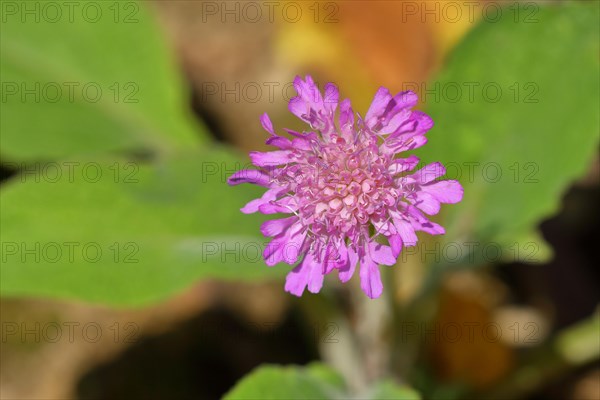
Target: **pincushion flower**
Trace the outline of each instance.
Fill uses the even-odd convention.
[[[228,179],[229,184],[251,183],[268,188],[262,197],[251,201],[240,210],[245,213],[290,214],[285,218],[266,221],[260,226],[263,235],[273,238],[262,254],[268,266],[283,262],[293,265],[300,261],[286,276],[285,290],[300,297],[306,288],[315,294],[321,290],[325,275],[337,270],[341,282],[349,281],[359,263],[361,287],[370,298],[378,298],[384,291],[378,265],[394,265],[403,247],[417,245],[417,230],[436,235],[445,233],[444,228],[428,219],[426,215],[438,214],[441,203],[457,203],[462,199],[463,189],[457,180],[438,180],[446,172],[440,163],[429,164],[413,173],[420,160],[415,156],[402,154],[427,144],[425,135],[433,125],[432,119],[423,112],[411,110],[417,103],[417,94],[408,91],[392,96],[384,86],[378,90],[364,118],[354,113],[348,98],[338,103],[339,93],[335,84],[326,84],[323,96],[311,77],[304,80],[297,76],[293,85],[299,95],[289,101],[289,110],[311,127],[305,132],[286,131],[290,137],[277,135],[267,114],[261,117],[262,126],[270,135],[266,142],[278,149],[270,152],[250,152],[251,162],[259,169],[239,170]],[[336,110],[339,104],[339,115],[336,122]]]

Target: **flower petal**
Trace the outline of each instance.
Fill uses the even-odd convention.
[[[358,254],[351,247],[347,247],[347,251],[348,255],[346,264],[340,267],[338,273],[340,281],[344,283],[350,280],[354,273],[356,266],[358,262]]]
[[[269,187],[270,183],[270,177],[266,172],[258,170],[249,170],[247,169],[238,171],[228,178],[227,183],[230,185],[237,185],[243,183],[250,183],[265,187]]]
[[[391,137],[403,137],[407,138],[419,135],[423,135],[427,133],[434,125],[433,119],[428,115],[420,111],[412,111],[409,118],[408,118],[400,124],[392,134]]]
[[[393,257],[397,258],[400,254],[402,250],[403,244],[402,239],[400,234],[394,234],[387,237],[391,248]]]
[[[286,218],[266,221],[261,225],[260,229],[264,236],[269,237],[274,237],[280,234],[290,227],[293,223],[298,221],[298,217],[296,216]]]
[[[258,211],[264,214],[289,213],[292,213],[298,209],[297,203],[295,199],[291,197],[285,197],[276,201],[264,202],[258,206]]]
[[[300,76],[295,77],[293,84],[300,98],[307,103],[308,106],[317,110],[318,111],[322,110],[323,106],[323,99],[319,89],[315,83],[310,75],[307,75],[304,82]]]
[[[274,128],[273,130],[273,125],[267,113],[265,113],[260,117],[260,121],[262,126],[266,131],[272,135],[275,135]]]
[[[408,247],[415,246],[418,240],[418,238],[415,232],[415,228],[408,218],[406,218],[399,212],[390,212],[394,225],[397,229],[398,233],[402,239],[403,245]]]
[[[306,103],[301,97],[297,96],[290,99],[288,106],[289,111],[296,116],[302,120],[308,123],[307,118],[310,109]]]
[[[379,116],[383,115],[386,108],[392,97],[388,89],[384,87],[380,87],[376,93],[372,102],[366,114],[364,119],[366,124],[370,127],[376,123]]]
[[[421,189],[437,199],[440,203],[449,203],[451,204],[460,202],[462,200],[463,196],[464,189],[458,181],[454,180],[443,180],[427,184],[422,186]]]
[[[248,214],[258,212],[261,206],[268,204],[272,201],[275,200],[282,190],[281,188],[273,188],[268,190],[258,199],[252,200],[245,205],[241,210],[243,213]]]
[[[360,260],[360,273],[361,287],[370,299],[378,298],[383,292],[383,286],[378,265],[370,256],[367,251],[366,253]]]
[[[294,154],[288,150],[276,150],[269,152],[262,152],[254,151],[249,153],[250,158],[253,164],[260,167],[275,166],[285,164],[292,162],[291,156]]]
[[[389,137],[381,147],[381,151],[385,154],[395,154],[415,149],[421,147],[427,143],[428,140],[425,136],[421,135],[407,138],[400,137],[396,138]]]
[[[273,135],[266,140],[266,144],[274,146],[284,150],[292,148],[292,141],[288,138],[276,135]]]
[[[418,164],[420,160],[417,156],[412,155],[406,158],[399,158],[393,160],[388,168],[388,172],[393,175],[408,171],[414,169]]]
[[[416,94],[410,91],[401,92],[392,97],[387,89],[381,87],[376,94],[372,104],[365,118],[365,123],[370,130],[375,133],[381,135],[389,134],[394,132],[408,120],[412,118],[413,113],[410,109],[418,103],[418,98]]]
[[[391,247],[381,244],[374,242],[370,242],[369,247],[370,255],[373,261],[379,264],[388,265],[395,265],[397,260],[393,255]]]
[[[344,99],[340,104],[339,122],[341,135],[348,143],[354,142],[354,113],[349,99]]]
[[[323,268],[322,264],[318,263],[314,260],[313,260],[310,266],[310,270],[308,282],[308,288],[309,292],[313,293],[317,293],[321,290],[323,283],[324,279]]]
[[[263,257],[267,266],[273,266],[283,261],[289,264],[294,264],[297,260],[300,254],[303,242],[306,235],[306,231],[303,227],[301,223],[298,222],[290,227],[281,234],[273,239],[265,248],[263,252]]]
[[[308,290],[313,293],[318,293],[322,286],[324,277],[321,271],[321,265],[317,263],[311,253],[307,253],[301,263],[291,271],[288,274],[286,278],[285,291],[299,297],[303,294],[304,290],[308,285]]]
[[[440,209],[440,202],[433,196],[423,191],[418,191],[407,197],[408,200],[414,205],[427,214],[431,215],[435,215],[439,213]]]
[[[303,294],[304,290],[307,286],[310,272],[310,269],[306,267],[303,260],[302,262],[288,273],[286,277],[285,287],[285,291],[299,297]],[[305,256],[305,260],[309,256]]]
[[[411,224],[415,229],[434,235],[444,234],[445,230],[442,226],[430,221],[415,207],[409,204],[406,208],[407,214],[411,222]]]
[[[446,170],[444,166],[439,162],[435,162],[427,165],[410,176],[416,181],[421,184],[425,184],[430,182],[446,174]]]
[[[328,115],[333,116],[338,105],[339,101],[339,91],[337,87],[332,83],[326,83],[324,90],[324,96],[323,100],[324,108]]]

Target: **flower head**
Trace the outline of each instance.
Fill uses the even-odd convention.
[[[456,180],[438,180],[446,171],[440,163],[433,163],[411,173],[420,161],[415,155],[404,156],[400,154],[422,146],[428,141],[425,135],[433,125],[432,119],[423,112],[412,110],[418,100],[415,93],[408,91],[393,96],[383,86],[378,90],[364,118],[354,114],[348,99],[339,102],[339,115],[336,121],[339,93],[333,84],[327,84],[323,95],[309,75],[303,80],[297,76],[293,83],[298,95],[289,101],[289,110],[311,127],[303,133],[286,130],[290,137],[276,135],[268,115],[261,116],[262,126],[270,135],[266,143],[279,149],[268,152],[250,152],[250,158],[258,170],[241,170],[229,177],[228,184],[251,183],[268,188],[261,198],[251,201],[241,209],[243,213],[290,214],[287,218],[266,221],[261,227],[262,234],[273,238],[263,253],[266,264],[272,266],[282,261],[292,265],[302,260],[287,276],[285,290],[300,297],[306,288],[313,293],[320,292],[325,275],[337,269],[340,280],[346,282],[350,280],[359,262],[361,287],[370,298],[380,297],[383,287],[378,265],[394,265],[403,247],[417,245],[416,230],[435,235],[446,232],[441,226],[428,220],[425,214],[433,215],[439,212],[441,203],[457,203],[462,199],[463,189]]]

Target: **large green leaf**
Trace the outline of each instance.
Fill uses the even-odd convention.
[[[208,151],[187,153],[153,166],[117,161],[60,163],[41,170],[40,174],[25,174],[13,177],[1,190],[0,223],[2,229],[1,292],[3,296],[45,296],[77,299],[121,306],[140,305],[160,300],[190,285],[200,278],[215,278],[244,280],[278,276],[286,272],[287,268],[267,268],[260,255],[267,241],[259,232],[260,216],[240,214],[239,209],[249,199],[260,196],[261,190],[250,185],[231,188],[225,182],[226,177],[241,166],[229,153],[214,147]],[[57,180],[57,170],[63,175]]]
[[[326,365],[318,363],[312,363],[305,367],[265,365],[258,368],[245,377],[229,392],[225,395],[224,400],[254,400],[258,399],[289,400],[296,400],[317,399],[321,400],[334,399],[345,399],[358,398],[368,400],[417,400],[421,398],[419,394],[408,387],[399,385],[390,380],[379,381],[363,395],[357,396],[349,394],[343,379],[338,373]]]
[[[598,9],[597,5],[577,4],[540,8],[533,18],[531,5],[523,6],[517,14],[515,8],[505,9],[500,21],[485,21],[472,31],[457,48],[433,87],[439,97],[428,93],[428,110],[437,124],[429,136],[430,142],[421,153],[425,161],[440,161],[447,165],[449,176],[460,178],[466,192],[462,203],[448,208],[445,220],[448,232],[446,239],[462,243],[472,240],[504,246],[503,255],[534,260],[544,257],[526,242],[539,242],[534,232],[536,225],[544,218],[557,211],[562,195],[570,183],[585,172],[597,149],[599,130],[599,75]],[[469,163],[473,163],[473,178],[469,177]],[[462,88],[462,95],[457,95],[456,87]],[[519,255],[513,242],[518,242]],[[497,96],[498,87],[503,91]]]
[[[420,400],[421,398],[420,394],[413,389],[407,386],[400,385],[391,380],[385,380],[376,384],[372,391],[370,398],[374,400]]]
[[[321,364],[314,363],[306,367],[289,366],[285,367],[270,365],[261,366],[242,379],[224,398],[225,400],[260,399],[268,400],[311,399],[337,399],[342,398],[344,386],[343,381],[336,372]]]
[[[74,155],[107,152],[167,152],[173,148],[194,145],[198,140],[190,123],[181,82],[174,64],[173,56],[168,52],[163,36],[146,4],[134,2],[106,2],[84,1],[71,3],[12,1],[3,3],[2,30],[0,38],[2,93],[2,104],[0,153],[4,161],[50,160]]]

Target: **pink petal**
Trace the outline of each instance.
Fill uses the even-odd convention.
[[[389,174],[397,174],[408,171],[413,169],[417,166],[420,161],[418,157],[412,155],[406,158],[400,158],[393,160],[391,164],[388,169]]]
[[[309,292],[313,293],[317,293],[321,290],[323,283],[324,279],[324,275],[322,271],[323,268],[321,264],[316,262],[315,260],[312,260],[310,267],[310,270],[308,282],[308,288]]]
[[[386,120],[381,121],[381,127],[376,133],[385,135],[394,133],[399,127],[409,119],[413,112],[409,109],[405,109],[398,112],[388,121],[390,122],[384,121]]]
[[[296,296],[300,297],[303,293],[308,283],[309,276],[310,270],[304,264],[304,259],[302,262],[287,274],[286,279],[284,290]],[[305,261],[308,256],[308,253],[305,257]]]
[[[314,82],[311,76],[307,75],[306,77],[306,81],[303,81],[298,75],[294,80],[294,86],[300,98],[308,104],[310,108],[314,108],[319,111],[323,109],[323,100],[319,89]]]
[[[298,221],[298,217],[294,216],[286,218],[266,221],[262,224],[260,229],[264,236],[269,237],[274,237],[280,234],[289,228],[293,223]]]
[[[351,247],[347,247],[347,251],[348,255],[346,264],[340,267],[338,275],[341,282],[345,283],[351,279],[355,270],[356,266],[358,262],[358,255]]]
[[[418,101],[418,96],[414,93],[409,91],[401,92],[392,97],[387,89],[381,88],[376,94],[372,105],[365,118],[365,122],[368,128],[377,134],[382,135],[389,134],[395,131],[408,120],[412,118],[413,114],[410,109],[416,105]]]
[[[309,108],[306,103],[301,97],[297,96],[289,100],[288,107],[289,111],[296,116],[305,122],[306,117],[309,113]]]
[[[430,182],[444,175],[445,175],[446,171],[445,167],[439,162],[435,162],[427,165],[415,173],[411,175],[413,179],[421,184],[425,184]]]
[[[393,257],[397,258],[400,254],[402,250],[403,244],[402,239],[400,234],[393,234],[388,237],[388,241],[389,241],[392,252]]]
[[[254,151],[249,153],[250,158],[253,164],[260,167],[271,166],[275,166],[285,164],[292,162],[291,157],[293,153],[288,150],[277,150],[269,152],[262,152]]]
[[[361,259],[360,271],[361,287],[368,297],[372,299],[377,298],[383,293],[383,286],[379,269],[377,264],[372,260],[367,252]]]
[[[439,202],[444,203],[448,203],[452,204],[460,202],[462,200],[464,191],[463,188],[459,182],[455,180],[443,180],[424,185],[421,188],[421,189],[436,198]]]
[[[289,139],[285,137],[275,135],[270,137],[266,140],[266,144],[271,145],[277,147],[281,149],[288,149],[292,148],[292,141]]]
[[[264,214],[289,213],[296,211],[298,207],[296,200],[291,197],[285,197],[277,201],[270,201],[259,205],[257,210]]]
[[[323,275],[321,272],[321,266],[314,259],[312,253],[307,253],[301,263],[291,271],[288,274],[286,278],[285,291],[299,297],[303,294],[304,290],[308,285],[308,290],[313,293],[318,293],[322,287],[323,279]]]
[[[236,172],[228,178],[227,183],[230,185],[237,185],[243,183],[250,183],[266,187],[270,186],[270,178],[268,174],[263,171],[257,170],[241,170]]]
[[[400,212],[393,212],[391,213],[394,225],[402,239],[403,245],[408,247],[415,246],[418,240],[418,238],[415,232],[415,227],[407,220],[402,217]]]
[[[241,210],[245,214],[255,213],[255,212],[259,211],[260,207],[267,204],[272,201],[276,199],[281,192],[282,188],[273,188],[268,190],[258,199],[253,200],[247,203]]]
[[[340,109],[339,120],[340,130],[343,138],[348,142],[352,142],[354,138],[354,128],[353,130],[354,122],[354,113],[349,99],[344,99],[340,104]]]
[[[292,146],[294,149],[308,151],[312,150],[309,140],[308,140],[304,138],[293,138],[292,141]]]
[[[260,117],[260,121],[262,126],[266,131],[272,135],[275,135],[272,123],[267,113],[265,113]]]
[[[383,114],[386,108],[392,97],[388,89],[384,87],[380,87],[376,93],[370,107],[367,112],[364,119],[366,124],[370,127],[376,123],[379,116]]]
[[[395,137],[403,136],[408,137],[420,135],[423,135],[429,131],[434,125],[433,119],[428,115],[420,111],[412,111],[410,116],[405,123],[401,124],[398,129],[391,135]]]
[[[325,110],[331,115],[334,113],[337,108],[339,100],[339,93],[338,89],[335,85],[331,83],[326,83],[324,90],[325,95],[323,101]]]
[[[395,95],[393,99],[395,103],[394,110],[401,110],[414,107],[418,104],[418,98],[417,94],[411,91],[403,91]]]
[[[407,198],[410,202],[424,212],[430,215],[435,215],[439,213],[440,209],[440,202],[433,196],[423,191],[417,191]]]
[[[326,274],[330,273],[332,270],[346,264],[347,260],[347,250],[344,244],[337,243],[331,243],[327,245],[322,253],[322,258],[325,275]]]
[[[388,265],[388,266],[396,264],[397,260],[394,256],[391,247],[381,244],[374,242],[369,242],[369,249],[372,260],[378,264]]]
[[[401,137],[399,138],[388,138],[385,143],[381,146],[381,150],[386,154],[395,154],[415,149],[421,147],[427,143],[427,137],[420,135],[422,136],[417,136],[411,137],[407,139]]]
[[[273,239],[265,248],[263,252],[263,257],[267,266],[273,266],[282,261],[292,265],[297,261],[306,233],[301,223],[296,223],[286,230],[280,235]]]
[[[441,226],[428,220],[416,207],[410,205],[405,208],[411,221],[412,226],[417,230],[423,231],[430,234],[434,235],[445,234],[445,229]]]

